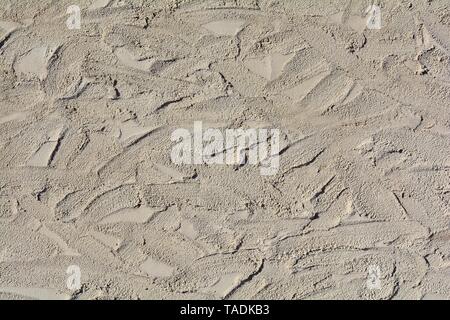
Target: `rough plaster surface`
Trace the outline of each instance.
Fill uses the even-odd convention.
[[[204,1],[90,0],[0,0],[0,299],[46,298],[79,299],[403,299],[450,298],[450,7],[449,0],[381,1],[382,29],[368,30],[363,12],[372,1],[302,0]],[[282,133],[281,167],[275,176],[261,176],[257,166],[175,165],[170,160],[172,130],[191,127],[195,120],[217,128],[279,128]],[[82,287],[74,292],[65,287],[69,265],[80,266]],[[68,30],[66,8],[73,4],[81,7],[81,29]],[[369,268],[380,268],[380,288],[370,289],[367,285]]]

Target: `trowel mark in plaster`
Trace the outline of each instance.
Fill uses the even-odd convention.
[[[6,35],[7,34],[14,31],[21,26],[21,24],[14,22],[2,20],[0,20],[0,29],[5,31]]]
[[[217,21],[214,21],[206,24],[202,26],[202,27],[215,34],[221,36],[235,36],[241,31],[243,27],[245,22],[241,20],[221,20]]]
[[[106,246],[115,251],[117,251],[120,247],[122,243],[122,240],[110,235],[101,232],[95,231],[91,231],[90,234],[92,237]]]
[[[80,256],[80,255],[76,250],[69,247],[65,240],[64,240],[57,234],[51,230],[46,227],[46,226],[37,220],[32,220],[31,226],[33,230],[33,231],[38,232],[53,241],[60,248],[61,252],[62,255],[67,256]]]
[[[49,137],[47,141],[42,144],[35,152],[28,161],[26,165],[33,167],[47,167],[50,163],[54,156],[54,154],[57,148],[61,138],[63,135],[64,131],[62,127],[61,127],[49,133]]]
[[[0,287],[0,292],[8,294],[17,295],[33,299],[42,300],[70,300],[70,295],[62,293],[57,290],[48,288],[38,288],[34,287],[30,288],[18,287]]]
[[[224,298],[234,289],[239,285],[242,279],[242,275],[238,273],[232,273],[226,274],[221,276],[214,284],[208,287],[201,290],[201,292],[213,294],[215,296],[220,298]]]
[[[94,10],[104,8],[108,6],[110,4],[111,0],[96,0],[90,5],[88,9],[90,10]]]
[[[135,57],[130,51],[124,48],[118,48],[114,51],[118,59],[124,66],[135,69],[148,72],[154,63],[156,59],[147,59],[139,60],[141,59]]]
[[[180,224],[179,232],[189,238],[193,240],[197,238],[198,234],[198,233],[193,224],[188,220],[182,220]]]
[[[165,209],[157,206],[156,208],[150,207],[142,206],[135,208],[127,208],[121,209],[109,215],[100,221],[100,224],[115,223],[123,222],[138,223],[145,223],[151,219],[156,213],[160,212]]]
[[[251,58],[244,62],[247,68],[254,73],[261,76],[270,81],[277,79],[282,73],[287,63],[294,57],[295,53],[286,54],[286,55],[279,53],[275,52],[266,56],[262,59],[256,58]]]
[[[293,88],[286,90],[284,93],[289,97],[295,102],[299,102],[318,85],[324,78],[330,74],[329,72],[323,72],[306,79],[298,85],[293,87]]]
[[[14,71],[18,74],[32,75],[38,77],[41,81],[47,77],[47,64],[49,59],[53,54],[56,50],[56,48],[50,48],[47,46],[42,46],[33,48],[17,60],[14,65]]]
[[[28,114],[27,112],[15,112],[7,115],[1,116],[0,117],[0,124],[6,123],[12,121],[21,121],[25,119]]]
[[[154,277],[171,277],[174,272],[175,270],[176,269],[162,262],[156,260],[150,257],[148,257],[142,265],[141,263],[140,270],[144,272],[149,276]]]
[[[119,124],[118,129],[116,133],[116,137],[122,142],[124,143],[141,137],[155,129],[154,127],[143,127],[138,124],[134,121],[130,120]]]

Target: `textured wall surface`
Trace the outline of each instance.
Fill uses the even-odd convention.
[[[0,299],[46,298],[83,299],[405,299],[450,298],[450,4],[448,0],[374,1],[379,12],[367,11],[373,1],[304,0],[196,1],[104,0],[0,0]],[[262,175],[257,164],[176,164],[171,160],[172,132],[179,128],[191,129],[196,121],[210,128],[274,128],[280,130],[279,168],[275,175]],[[73,270],[79,271],[81,288],[73,281]]]

